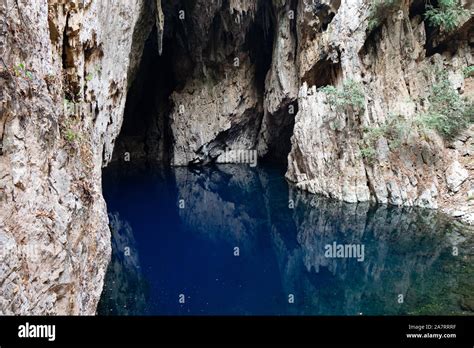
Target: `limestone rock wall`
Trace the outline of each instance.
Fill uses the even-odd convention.
[[[297,39],[295,22],[297,5],[297,1],[274,1],[275,22],[272,60],[270,68],[266,76],[264,98],[264,112],[257,147],[259,156],[264,157],[273,153],[273,157],[285,157],[289,151],[289,144],[288,140],[292,133],[294,124],[294,118],[297,108],[296,100],[299,86],[296,59],[297,49]]]
[[[474,212],[468,193],[472,188],[472,132],[468,130],[452,145],[445,141],[435,132],[420,134],[413,130],[403,142],[395,147],[387,137],[380,136],[374,145],[374,158],[369,161],[362,153],[365,130],[387,124],[394,115],[413,121],[417,115],[427,110],[429,90],[439,78],[439,71],[446,71],[452,87],[464,95],[472,93],[472,78],[463,76],[463,69],[473,64],[472,45],[473,15],[454,33],[448,36],[434,35],[423,20],[422,12],[416,12],[421,3],[414,1],[401,1],[399,8],[395,9],[376,30],[368,29],[371,13],[368,1],[357,0],[353,1],[327,1],[324,11],[336,13],[328,24],[315,19],[314,12],[318,10],[301,2],[298,14],[298,61],[301,84],[298,97],[299,111],[296,117],[286,177],[302,189],[348,202],[375,201],[379,203],[449,209],[454,205],[458,215],[472,222]],[[340,90],[349,79],[359,84],[364,96],[363,106],[356,110],[352,107],[338,108],[320,87],[331,85]],[[436,48],[428,51],[427,47],[435,41]],[[455,179],[454,189],[448,184]]]
[[[251,53],[260,54],[251,45],[252,27],[257,24],[256,17],[257,10],[263,11],[264,1],[244,1],[240,0],[227,2],[216,1],[211,3],[204,1],[197,1],[194,7],[184,12],[188,20],[179,19],[184,23],[187,32],[183,37],[182,51],[186,51],[191,59],[189,73],[184,82],[184,87],[173,92],[171,98],[173,109],[169,116],[170,131],[173,139],[170,149],[172,165],[205,164],[213,161],[220,162],[225,161],[225,152],[231,150],[247,150],[255,147],[262,116],[262,91],[258,90],[256,57]],[[180,63],[178,58],[178,66],[185,66],[186,62]],[[176,12],[172,12],[169,16],[176,16]]]
[[[140,47],[137,24],[142,12],[147,10],[143,1],[58,1],[54,0],[22,1],[5,0],[0,5],[2,24],[0,74],[1,95],[0,106],[0,179],[0,314],[94,314],[102,289],[104,275],[110,256],[110,234],[106,209],[101,187],[101,167],[111,156],[114,140],[120,130],[127,87],[128,71],[139,57],[130,57],[131,47]]]
[[[199,78],[191,80],[181,92],[175,92],[171,97],[175,106],[170,118],[170,126],[173,134],[172,165],[187,165],[194,162],[205,163],[212,160],[225,161],[225,150],[253,149],[256,142],[261,119],[262,108],[254,82],[255,68],[250,62],[248,57],[243,57],[237,69],[229,69],[225,78],[214,81],[203,80]]]

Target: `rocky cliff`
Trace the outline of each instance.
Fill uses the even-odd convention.
[[[94,314],[102,289],[103,279],[110,255],[110,234],[106,209],[101,187],[101,167],[111,156],[114,140],[119,132],[122,121],[128,78],[139,58],[144,41],[140,42],[144,13],[150,10],[144,1],[7,1],[0,3],[0,16],[2,21],[0,82],[1,86],[0,157],[0,244],[2,248],[0,258],[0,314]]]
[[[363,1],[333,1],[336,14],[325,30],[314,19],[311,6],[300,9],[298,26],[302,36],[307,35],[307,39],[299,41],[299,70],[301,85],[298,96],[299,112],[296,117],[288,169],[287,178],[306,190],[350,202],[358,202],[370,200],[397,205],[413,205],[432,208],[453,208],[468,221],[473,221],[472,206],[468,202],[472,196],[472,128],[458,135],[455,139],[443,140],[440,134],[417,124],[430,107],[432,87],[446,82],[446,95],[455,90],[472,97],[472,78],[462,71],[473,64],[472,47],[473,18],[468,16],[459,25],[458,29],[448,35],[431,27],[424,18],[425,9],[422,1],[393,1],[376,20],[371,6]],[[335,88],[318,88],[329,84]]]
[[[472,223],[473,217],[472,106],[464,98],[473,96],[473,2],[463,2],[456,25],[429,22],[424,1],[256,0],[176,1],[43,0],[37,1],[3,0],[0,6],[0,111],[0,291],[0,314],[95,314],[110,253],[110,231],[101,186],[101,168],[112,159],[147,157],[174,165],[202,165],[214,162],[239,162],[243,158],[228,155],[256,151],[260,158],[288,162],[287,178],[301,189],[350,202],[373,201],[380,203],[441,208]],[[444,126],[447,109],[463,126],[456,134]]]

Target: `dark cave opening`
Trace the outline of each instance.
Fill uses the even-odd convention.
[[[303,78],[303,81],[307,82],[309,86],[316,86],[317,88],[326,86],[331,85],[335,85],[338,80],[342,75],[342,69],[339,56],[335,63],[327,55],[325,60],[323,59],[317,62],[312,69],[307,72]]]
[[[431,5],[436,8],[440,5],[438,0],[433,0],[429,2],[422,0],[415,0],[411,5],[409,14],[411,19],[417,16],[422,18],[426,34],[425,48],[427,57],[430,57],[436,54],[440,54],[447,53],[454,54],[459,46],[460,42],[468,40],[468,38],[473,37],[474,31],[472,28],[472,23],[474,20],[472,17],[468,20],[456,30],[451,33],[442,32],[439,27],[430,24],[426,18],[427,4]]]
[[[271,139],[268,145],[269,148],[267,153],[260,160],[265,163],[275,164],[286,169],[288,164],[288,156],[291,150],[291,137],[292,137],[295,124],[295,117],[298,111],[298,103],[294,101],[281,109],[276,113],[267,117],[268,126],[274,130],[272,134]]]
[[[221,78],[236,54],[227,50],[234,44],[239,45],[243,53],[248,54],[251,62],[255,67],[254,83],[257,88],[261,105],[264,104],[266,79],[271,67],[277,27],[277,18],[271,3],[262,0],[258,6],[254,19],[247,28],[242,41],[237,44],[233,40],[239,40],[232,31],[228,31],[228,14],[219,13],[214,17],[209,35],[201,57],[191,49],[197,45],[193,40],[201,40],[196,36],[193,21],[184,22],[176,16],[182,4],[186,8],[188,13],[193,11],[180,2],[166,4],[163,9],[167,20],[164,31],[162,56],[158,51],[158,36],[156,27],[152,28],[144,46],[142,55],[136,75],[132,81],[127,95],[122,128],[116,141],[112,161],[125,162],[136,161],[157,162],[167,166],[172,162],[174,143],[170,115],[174,107],[170,100],[171,93],[182,90],[188,80],[201,75],[200,69],[204,68],[211,80]],[[291,139],[297,107],[297,101],[286,100],[281,108],[267,119],[267,128],[271,128],[268,140],[268,151],[260,157],[263,162],[272,162],[287,166],[287,157],[291,149]],[[263,110],[254,110],[257,114],[251,116],[248,122],[236,125],[231,129],[221,132],[211,143],[202,145],[214,149],[210,159],[204,160],[202,164],[212,164],[217,156],[212,157],[240,137],[260,131],[262,120],[266,116]],[[258,146],[258,136],[254,146]]]
[[[423,0],[415,0],[411,5],[409,9],[409,18],[412,19],[419,16],[423,22],[424,27],[426,35],[425,48],[427,56],[431,56],[435,53],[435,43],[436,39],[439,35],[439,29],[430,25],[426,19],[425,15],[427,8],[427,2]],[[436,8],[438,5],[438,0],[434,0],[429,3]]]
[[[137,73],[130,87],[127,96],[123,122],[120,134],[117,140],[113,160],[125,161],[136,160],[151,160],[157,162],[169,163],[170,132],[168,116],[171,109],[169,98],[170,94],[176,89],[177,81],[174,75],[172,50],[165,48],[161,57],[158,51],[157,30],[153,27],[145,44]],[[168,46],[169,42],[165,40],[163,45]]]
[[[260,6],[257,12],[255,21],[247,35],[247,47],[252,61],[256,67],[256,83],[262,99],[262,103],[265,96],[267,74],[270,72],[272,63],[278,28],[277,15],[270,2],[264,1]],[[298,105],[297,101],[286,100],[282,103],[282,107],[275,113],[271,114],[264,110],[262,117],[268,130],[267,137],[267,141],[268,151],[258,159],[262,162],[287,167],[287,157],[291,150],[291,137],[293,134],[296,113],[298,112]],[[296,35],[296,26],[292,26],[291,30],[293,35]],[[292,8],[296,10],[296,3],[292,3]]]
[[[270,2],[264,1],[260,6],[256,14],[256,18],[249,30],[246,36],[245,48],[249,51],[251,62],[256,66],[255,81],[262,98],[265,90],[265,82],[266,76],[270,69],[271,68],[276,24],[275,14]]]

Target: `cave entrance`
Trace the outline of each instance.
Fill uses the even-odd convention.
[[[260,161],[264,163],[268,163],[280,166],[284,166],[286,170],[288,163],[288,156],[291,150],[291,136],[292,138],[295,122],[295,116],[298,111],[298,105],[297,101],[294,101],[285,107],[279,110],[274,114],[265,115],[267,124],[268,131],[266,135],[267,137],[267,145],[268,149],[265,154],[261,156]]]
[[[177,17],[182,4],[178,1],[167,4],[163,9],[166,19],[161,56],[158,50],[158,36],[156,27],[152,28],[143,48],[143,52],[139,66],[128,91],[122,127],[116,142],[112,161],[118,162],[141,161],[160,163],[166,165],[172,163],[176,146],[173,131],[178,132],[171,128],[174,124],[173,113],[177,105],[172,105],[171,98],[172,93],[182,91],[189,79],[199,77],[202,68],[213,76],[222,76],[229,59],[237,55],[231,48],[233,40],[240,40],[235,32],[228,31],[228,25],[223,18],[229,14],[217,13],[212,23],[212,29],[201,56],[192,50],[204,43],[192,41],[204,39],[194,34],[198,29],[193,21],[184,22]],[[201,148],[216,148],[221,152],[233,146],[246,146],[259,150],[261,137],[265,137],[265,151],[259,154],[261,162],[271,162],[286,166],[291,146],[290,139],[293,133],[294,121],[297,110],[297,101],[288,101],[276,113],[269,115],[260,107],[254,109],[256,114],[226,130],[217,129],[216,139],[201,145]],[[266,79],[272,65],[272,58],[277,30],[276,13],[270,2],[260,1],[254,21],[247,27],[244,42],[240,47],[248,53],[251,62],[255,67],[254,81],[260,100],[259,104],[263,106],[266,90]],[[221,47],[218,53],[227,57],[214,56],[211,47]],[[216,155],[212,158],[202,160],[203,164],[215,163]],[[265,121],[266,133],[262,135],[261,128]],[[219,116],[216,121],[210,116],[208,123],[219,122]],[[198,137],[190,130],[190,137]],[[228,11],[224,4],[221,11]],[[200,150],[196,150],[197,157]],[[212,40],[222,41],[217,43]],[[296,28],[291,29],[296,32]]]
[[[124,118],[121,130],[116,142],[113,160],[124,162],[140,160],[148,160],[163,163],[169,163],[170,143],[169,115],[171,108],[169,97],[177,85],[173,70],[169,68],[173,65],[171,51],[165,48],[161,57],[158,51],[158,39],[156,27],[151,30],[149,37],[145,43],[138,70],[127,94]]]
[[[259,161],[263,163],[268,163],[282,167],[287,168],[288,156],[291,150],[291,137],[293,134],[296,113],[298,112],[298,104],[296,100],[286,100],[281,102],[280,107],[277,111],[271,113],[264,107],[261,126],[257,143],[257,147],[259,154]],[[249,32],[247,45],[250,55],[256,66],[256,81],[262,102],[265,105],[264,99],[268,89],[272,87],[268,85],[272,67],[274,52],[279,39],[278,34],[280,17],[282,16],[272,5],[271,1],[264,1],[259,8],[256,17],[256,21],[251,28]],[[290,26],[290,33],[287,35],[296,35],[296,20]],[[297,4],[293,2],[290,8],[295,9]],[[287,16],[287,9],[283,10],[279,10],[284,12],[283,16]],[[288,54],[296,56],[296,51]]]

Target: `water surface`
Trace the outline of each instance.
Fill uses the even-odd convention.
[[[360,204],[346,204],[295,190],[284,180],[284,170],[269,166],[225,165],[196,170],[186,168],[164,169],[154,166],[111,166],[104,171],[104,193],[111,223],[113,252],[99,308],[99,314],[140,315],[428,315],[474,314],[474,234],[466,227],[435,211]],[[330,257],[329,247],[334,246],[358,246],[359,254]]]

